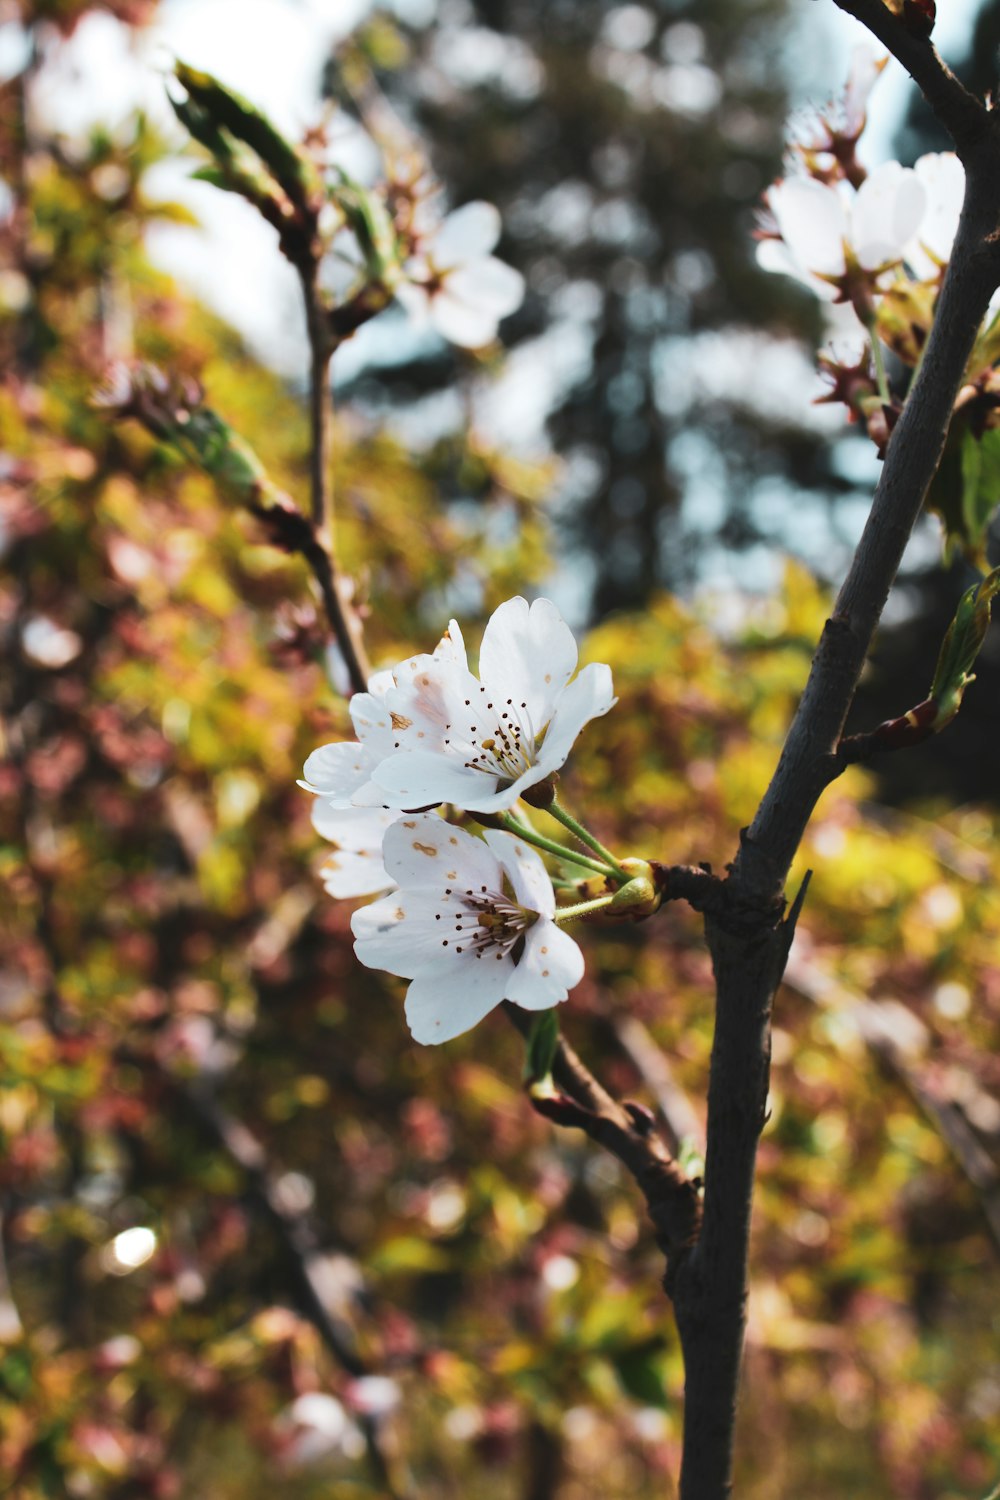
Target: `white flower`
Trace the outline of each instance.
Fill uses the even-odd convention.
[[[312,805],[312,824],[318,833],[335,845],[335,851],[326,859],[320,871],[325,890],[337,899],[379,895],[394,889],[395,881],[385,873],[382,849],[384,835],[390,825],[398,819],[399,814],[379,807],[360,807],[338,808],[321,798]]]
[[[590,663],[571,681],[579,656],[573,636],[552,601],[542,598],[530,605],[519,596],[500,605],[485,628],[480,655],[480,679],[469,671],[459,651],[396,668],[397,688],[386,693],[385,704],[398,731],[394,751],[370,773],[386,805],[404,809],[426,808],[445,801],[470,812],[495,812],[511,807],[523,793],[562,766],[585,723],[608,712],[615,702],[609,666]],[[450,631],[460,639],[457,624]]]
[[[841,121],[838,132],[846,139],[856,141],[863,131],[866,123],[868,101],[873,88],[888,62],[888,54],[877,54],[864,43],[859,43],[852,50],[850,67],[841,108]]]
[[[842,293],[833,282],[846,275],[848,255],[864,270],[873,273],[901,260],[922,221],[927,199],[925,186],[913,169],[904,168],[897,162],[887,162],[870,173],[856,194],[846,184],[828,185],[807,177],[791,177],[771,187],[764,197],[778,227],[780,239],[764,238],[757,246],[757,262],[766,270],[786,273],[803,281],[823,300],[832,300]]]
[[[394,671],[386,670],[374,674],[368,684],[368,692],[355,694],[350,703],[349,709],[358,740],[330,743],[314,751],[306,761],[303,777],[298,784],[322,797],[334,808],[384,805],[384,796],[371,780],[372,771],[399,746],[399,739],[385,695],[395,687],[397,673],[407,682],[418,681],[429,667],[453,660],[467,670],[465,648],[458,625],[453,623],[431,656],[418,656],[401,663]],[[435,743],[435,724],[413,723],[418,710],[414,708],[406,720],[418,743],[428,732]]]
[[[431,322],[444,337],[463,347],[478,348],[494,339],[499,321],[515,310],[523,301],[525,281],[520,273],[489,253],[498,242],[501,226],[500,216],[494,205],[476,200],[451,213],[434,233],[427,238],[405,268],[408,279],[397,289],[397,298],[418,323]]]
[[[963,165],[955,152],[928,153],[917,160],[914,170],[925,190],[926,202],[925,211],[906,251],[906,260],[920,280],[936,280],[941,267],[948,264],[957,230],[965,193],[965,174]]]
[[[506,998],[532,1011],[549,1008],[564,1000],[583,975],[583,956],[577,944],[552,921],[556,907],[551,881],[538,855],[513,835],[489,830],[481,840],[433,815],[400,819],[387,830],[384,843],[385,869],[400,887],[391,895],[354,913],[355,953],[362,963],[411,980],[404,1009],[414,1039],[425,1044],[444,1042],[468,1030]]]

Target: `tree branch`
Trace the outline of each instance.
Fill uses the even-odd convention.
[[[788,956],[793,926],[778,920],[788,871],[818,798],[841,768],[835,753],[869,646],[940,456],[968,358],[1000,274],[998,254],[1000,135],[997,119],[967,94],[941,62],[930,43],[907,29],[879,0],[834,0],[864,22],[907,67],[955,141],[966,167],[966,192],[961,219],[923,362],[888,447],[870,516],[815,656],[807,684],[772,778],[749,829],[744,830],[721,908],[714,901],[705,922],[717,986],[716,1024],[710,1072],[703,1225],[696,1246],[682,1261],[672,1289],[686,1368],[684,1455],[681,1478],[681,1500],[724,1500],[731,1490],[733,1429],[745,1326],[748,1245],[757,1144],[765,1119],[770,1057],[770,1011]]]
[[[637,1110],[633,1113],[613,1099],[593,1075],[564,1036],[559,1038],[553,1066],[553,1079],[563,1092],[547,1098],[531,1096],[532,1107],[556,1123],[579,1128],[622,1163],[643,1192],[657,1234],[657,1243],[668,1260],[668,1277],[697,1235],[701,1213],[698,1183],[690,1179],[652,1128],[652,1117]],[[525,1038],[532,1026],[532,1014],[505,1000],[502,1007],[510,1021]]]

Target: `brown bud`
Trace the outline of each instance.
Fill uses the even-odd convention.
[[[902,19],[908,31],[921,38],[930,38],[936,19],[936,7],[935,0],[903,0]]]

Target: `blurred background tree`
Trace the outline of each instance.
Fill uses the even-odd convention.
[[[18,1496],[335,1495],[629,1496],[668,1494],[679,1443],[680,1362],[651,1234],[614,1165],[535,1118],[520,1095],[521,1051],[498,1017],[444,1050],[417,1049],[406,1036],[396,987],[355,965],[346,907],[323,897],[307,797],[293,786],[308,750],[349,728],[304,573],[164,448],[92,407],[108,360],[130,352],[204,384],[213,406],[253,440],[278,483],[305,501],[308,433],[302,402],[144,256],[146,227],[184,211],[146,198],[142,178],[166,148],[150,124],[53,140],[26,105],[56,43],[91,5],[13,8],[35,44],[2,98],[0,159],[7,195],[0,275],[3,766],[0,770],[0,1194],[0,1467]],[[826,607],[823,589],[793,566],[772,598],[730,611],[727,635],[661,589],[709,577],[722,549],[773,537],[803,491],[847,493],[827,448],[777,404],[758,411],[765,334],[811,327],[805,299],[752,269],[751,210],[779,161],[784,102],[774,76],[787,40],[781,7],[442,8],[429,24],[371,23],[329,66],[334,93],[359,53],[422,132],[454,201],[484,195],[504,208],[504,254],[527,273],[531,296],[510,324],[511,360],[421,348],[386,314],[398,358],[342,378],[335,457],[340,558],[363,582],[374,661],[431,642],[454,604],[472,629],[502,597],[546,583],[550,543],[569,573],[587,556],[579,608],[604,619],[585,649],[613,666],[621,706],[587,735],[567,780],[604,838],[673,860],[724,861],[768,776]],[[778,1012],[771,1122],[764,1136],[739,1490],[756,1500],[801,1493],[937,1497],[984,1492],[998,1476],[997,1244],[1000,1239],[1000,971],[995,810],[959,799],[951,812],[885,807],[872,775],[856,770],[828,794],[798,866],[818,869]],[[635,930],[587,931],[588,974],[567,1008],[566,1029],[616,1092],[644,1100],[697,1151],[711,1029],[708,962],[692,917],[674,910]],[[539,419],[552,406],[550,437],[568,461],[557,482]],[[976,690],[944,741],[967,745]],[[507,447],[503,407],[534,441]],[[107,7],[132,24],[156,10]]]

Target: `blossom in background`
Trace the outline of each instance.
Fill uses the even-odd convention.
[[[852,50],[850,66],[839,116],[834,125],[837,134],[844,140],[857,142],[866,125],[868,102],[873,88],[889,61],[888,54],[878,54],[864,43],[859,43]]]
[[[873,171],[855,193],[846,183],[832,185],[807,177],[790,177],[772,186],[764,196],[777,228],[777,237],[764,237],[757,246],[757,262],[766,270],[789,274],[804,282],[820,298],[830,301],[843,298],[852,262],[875,283],[881,272],[900,262],[923,222],[928,192],[916,172],[889,161]]]
[[[502,221],[494,205],[476,200],[451,213],[436,230],[421,239],[418,251],[405,265],[406,280],[396,289],[397,298],[418,324],[431,323],[445,338],[462,347],[479,348],[495,338],[499,321],[521,305],[526,283],[519,272],[490,254],[499,239]]]
[[[325,890],[337,899],[381,895],[393,889],[396,882],[385,872],[382,848],[385,833],[401,814],[378,807],[360,807],[338,808],[321,798],[312,805],[312,824],[316,831],[335,846],[334,852],[328,856],[320,870]]]
[[[615,702],[609,666],[590,663],[571,681],[579,657],[574,637],[551,600],[540,598],[530,605],[518,596],[500,605],[485,628],[480,655],[480,678],[471,673],[458,649],[432,660],[423,658],[395,669],[396,688],[386,693],[385,704],[398,731],[393,751],[370,773],[386,805],[402,809],[424,808],[447,802],[470,812],[496,812],[510,807],[528,790],[561,768],[585,723],[608,712]],[[461,637],[453,621],[452,634]]]
[[[920,280],[936,280],[942,267],[947,265],[956,235],[965,193],[965,171],[961,161],[954,152],[927,153],[917,160],[914,169],[925,190],[926,206],[921,221],[905,254],[906,261]]]
[[[470,1029],[505,998],[533,1011],[551,1007],[562,1001],[583,976],[584,964],[579,945],[554,923],[555,895],[540,856],[511,834],[488,830],[481,840],[431,814],[400,818],[386,831],[383,848],[386,873],[398,883],[398,890],[374,904],[360,909],[352,918],[356,954],[364,965],[410,979],[404,1012],[415,1040],[425,1044],[444,1042]]]
[[[856,147],[866,125],[868,103],[871,92],[889,60],[887,54],[879,55],[862,42],[853,49],[847,82],[840,100],[817,112],[814,121],[800,123],[794,131],[792,143],[811,175],[826,183],[845,178],[858,187],[867,175],[856,155]]]

